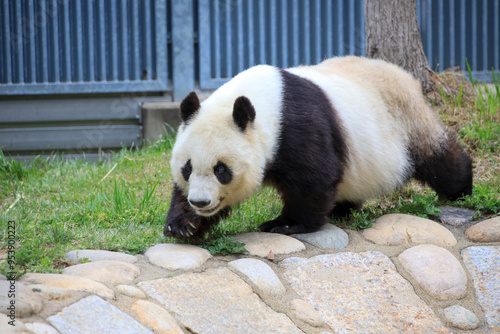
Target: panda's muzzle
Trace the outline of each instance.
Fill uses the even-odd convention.
[[[211,203],[211,201],[201,201],[189,200],[189,202],[192,206],[197,208],[198,209],[202,209],[210,205]]]
[[[210,206],[214,203],[213,202],[209,200],[189,200],[188,198],[189,203],[194,210],[200,215],[205,216],[209,216],[217,212],[220,208],[224,198],[220,198],[219,202],[214,206],[212,207]]]

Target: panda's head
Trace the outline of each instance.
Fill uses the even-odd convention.
[[[254,122],[256,115],[255,110],[249,99],[243,96],[223,103],[206,101],[201,105],[196,94],[192,92],[183,101],[180,106],[182,123],[179,129],[172,154],[171,166],[174,182],[182,191],[191,206],[199,216],[212,216],[223,208],[233,206],[252,194],[258,187],[262,181],[263,174],[262,159],[256,136]]]

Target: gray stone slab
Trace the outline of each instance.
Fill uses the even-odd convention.
[[[412,286],[398,273],[389,258],[380,252],[371,251],[362,253],[340,253],[315,256],[309,259],[303,258],[293,258],[285,259],[281,265],[285,278],[300,297],[316,309],[331,328],[343,333],[450,333],[449,329],[444,326],[429,306],[424,303],[415,293]]]
[[[465,265],[473,278],[476,293],[478,302],[483,310],[485,319],[490,333],[500,333],[500,246],[474,246],[464,249],[461,254]]]
[[[473,210],[466,209],[454,207],[440,207],[441,212],[439,214],[439,219],[442,223],[454,226],[459,226],[471,222],[477,214],[477,212]]]
[[[161,279],[137,283],[144,291],[163,305],[187,328],[192,332],[201,334],[210,333],[218,334],[223,333],[264,333],[268,334],[275,333],[302,333],[285,314],[277,313],[259,299],[248,284],[227,268],[211,268],[202,273],[189,273],[166,279]]]
[[[338,227],[334,225],[330,224],[325,224],[319,231],[311,233],[297,234],[290,235],[297,239],[322,249],[341,249],[347,246],[349,241],[348,239],[348,235],[345,231]]]
[[[93,334],[97,333],[118,334],[152,334],[152,332],[134,319],[111,304],[96,296],[90,296],[80,301],[65,308],[59,313],[46,319],[62,334]]]

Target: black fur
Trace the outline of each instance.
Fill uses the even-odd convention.
[[[431,187],[441,196],[451,200],[455,200],[466,195],[472,195],[473,176],[472,171],[472,161],[457,141],[453,139],[449,139],[443,147],[441,152],[433,154],[426,158],[420,159],[414,157],[415,165],[415,179],[428,184]]]
[[[192,92],[188,94],[188,96],[181,102],[180,107],[180,116],[182,121],[186,123],[192,118],[195,113],[199,110],[200,106],[200,102],[198,97],[196,93]]]
[[[220,183],[225,185],[229,184],[232,180],[233,176],[232,177],[232,173],[231,169],[224,163],[219,161],[218,162],[214,167],[214,173]]]
[[[214,215],[209,217],[199,216],[190,206],[186,197],[182,193],[181,189],[175,184],[172,195],[170,207],[168,212],[164,231],[164,235],[182,239],[193,237],[201,237],[209,230],[211,226],[217,224],[222,219],[228,216],[229,212],[229,208],[222,209]]]
[[[239,96],[235,101],[233,109],[233,117],[234,121],[241,131],[245,131],[249,123],[254,121],[256,115],[255,110],[252,104],[248,98],[244,96]]]
[[[192,172],[192,168],[191,161],[190,158],[186,163],[181,169],[181,173],[186,182],[188,181]]]
[[[336,194],[336,187],[342,178],[347,157],[347,146],[344,140],[343,131],[333,107],[324,92],[316,85],[308,80],[282,70],[284,86],[282,117],[282,131],[277,155],[273,163],[267,168],[264,181],[276,187],[282,197],[284,206],[280,216],[274,220],[266,222],[260,226],[261,230],[288,234],[313,232],[329,221],[334,205]]]
[[[348,201],[344,201],[342,202],[338,202],[336,203],[334,208],[330,214],[331,218],[341,218],[346,217],[350,215],[352,210],[356,211],[357,212],[361,211],[363,204],[361,203],[357,203]]]

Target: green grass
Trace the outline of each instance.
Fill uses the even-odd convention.
[[[67,265],[64,255],[67,251],[75,249],[102,249],[137,254],[158,243],[179,242],[174,239],[162,236],[164,220],[170,204],[171,178],[169,160],[174,138],[166,136],[142,149],[120,150],[111,160],[94,163],[56,158],[48,159],[36,158],[24,164],[15,159],[7,159],[0,150],[0,223],[4,232],[9,220],[16,221],[16,271],[21,274],[25,272],[56,272]],[[469,110],[471,120],[462,127],[461,139],[475,157],[476,175],[473,195],[453,203],[440,201],[434,192],[412,183],[397,193],[368,202],[361,212],[354,213],[350,218],[332,222],[338,225],[354,229],[370,227],[376,218],[384,214],[398,212],[426,217],[437,214],[441,205],[454,205],[473,209],[485,216],[500,212],[500,161],[498,149],[499,83],[497,78],[493,88],[483,87],[479,93],[478,83],[473,84],[477,91],[474,103]],[[277,216],[282,208],[278,194],[272,188],[263,188],[256,194],[232,210],[231,215],[211,230],[203,240],[192,240],[213,253],[227,254],[245,252],[244,247],[230,237],[234,234],[258,230],[258,225]],[[460,88],[459,95],[442,100],[447,109],[467,108]],[[5,231],[0,240],[0,254],[6,252],[7,236]],[[1,273],[9,272],[6,261],[0,267]]]
[[[467,62],[469,77],[473,87],[476,92],[474,100],[474,104],[468,111],[471,120],[460,132],[461,136],[472,142],[479,150],[496,151],[500,146],[500,79],[499,75],[495,76],[494,70],[492,74],[493,87],[477,82],[473,79],[469,64]]]

